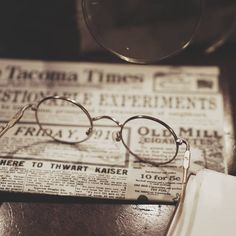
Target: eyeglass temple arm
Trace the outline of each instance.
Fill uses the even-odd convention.
[[[183,166],[184,171],[183,174],[183,179],[182,184],[183,188],[182,195],[180,196],[178,204],[172,218],[168,227],[167,234],[165,235],[169,236],[172,236],[175,228],[182,212],[184,202],[185,198],[186,184],[187,184],[188,176],[187,176],[190,165],[190,160],[191,156],[190,147],[189,143],[185,140],[182,140],[182,141],[186,146],[186,150],[184,155]]]
[[[191,157],[190,147],[189,143],[185,140],[182,140],[182,141],[186,146],[186,150],[184,154],[183,165],[184,172],[183,175],[183,187],[184,185],[183,189],[184,187],[183,191],[185,190],[185,186],[187,182],[187,176],[190,165],[190,161]]]
[[[19,110],[10,120],[6,125],[2,126],[0,126],[1,130],[0,133],[0,137],[1,137],[11,128],[21,119],[23,115],[26,110],[32,107],[32,104],[27,104],[29,105],[26,105]]]

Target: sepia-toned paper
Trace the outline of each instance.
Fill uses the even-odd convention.
[[[224,144],[223,103],[218,84],[219,70],[215,67],[188,67],[123,65],[103,64],[25,61],[1,60],[0,67],[0,119],[2,124],[6,123],[21,107],[27,104],[35,104],[46,96],[55,95],[64,96],[75,100],[86,108],[92,117],[108,115],[122,123],[130,117],[137,115],[147,115],[155,117],[163,121],[173,128],[178,137],[188,140],[191,146],[192,157],[190,170],[193,174],[206,167],[223,173],[227,171],[224,158]],[[176,159],[166,166],[157,167],[139,161],[126,150],[121,142],[115,142],[116,133],[120,129],[111,121],[106,119],[94,122],[94,130],[90,139],[83,143],[75,145],[58,143],[53,141],[42,132],[36,123],[34,111],[26,111],[23,118],[1,138],[0,147],[0,177],[1,181],[0,190],[6,191],[89,197],[113,199],[145,199],[168,202],[174,200],[182,190],[182,161],[185,149],[181,148]],[[124,131],[127,143],[134,149],[140,140],[165,148],[165,137],[155,135],[152,129],[143,125],[142,137],[128,128]],[[63,107],[52,107],[48,115],[55,128],[54,132],[63,132],[63,127],[57,124],[55,111],[63,114]]]

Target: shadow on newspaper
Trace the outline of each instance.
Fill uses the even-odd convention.
[[[128,157],[129,155],[125,149],[119,146],[107,147],[99,146],[95,146],[88,144],[66,144],[55,142],[57,141],[50,140],[46,141],[39,141],[19,147],[17,147],[1,156],[1,158],[15,158],[25,160],[48,161],[60,162],[64,163],[83,164],[98,165],[102,165],[122,167],[127,167],[128,163]],[[135,160],[134,162],[139,162],[139,160]]]

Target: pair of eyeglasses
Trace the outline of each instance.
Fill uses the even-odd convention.
[[[94,123],[99,120],[106,119],[111,120],[119,129],[113,137],[116,142],[122,142],[127,151],[141,162],[148,163],[155,166],[165,165],[171,162],[175,159],[182,144],[185,144],[186,148],[185,153],[190,151],[190,147],[186,140],[177,137],[173,129],[169,125],[157,118],[145,115],[140,115],[132,116],[122,123],[121,123],[114,118],[107,115],[92,117],[86,108],[82,105],[74,100],[65,97],[57,96],[50,96],[44,98],[36,104],[28,104],[21,108],[3,128],[0,133],[0,137],[2,136],[20,120],[26,110],[30,109],[35,111],[35,115],[36,121],[43,133],[56,141],[64,143],[73,144],[85,142],[87,140],[91,137],[94,131]],[[127,139],[127,130],[131,131],[133,136],[138,138],[130,144],[130,139]]]
[[[82,8],[85,21],[92,35],[99,44],[103,47],[119,57],[129,62],[142,63],[148,63],[155,62],[175,54],[179,52],[188,46],[197,32],[203,12],[203,0],[164,0],[166,1],[155,0],[82,0]]]
[[[71,144],[83,143],[93,136],[95,122],[101,120],[106,119],[111,121],[118,127],[118,131],[115,133],[114,142],[122,142],[125,149],[139,161],[154,166],[163,166],[168,164],[176,159],[180,146],[184,144],[185,148],[182,167],[183,168],[182,189],[182,194],[177,196],[179,198],[172,201],[179,204],[179,210],[184,198],[191,153],[190,152],[190,146],[187,141],[178,137],[170,126],[164,122],[154,117],[145,115],[139,115],[133,116],[121,123],[111,116],[105,115],[94,117],[92,117],[86,108],[81,104],[69,98],[58,96],[50,96],[44,98],[36,104],[28,104],[24,106],[12,117],[8,123],[1,127],[0,138],[21,119],[25,111],[29,109],[34,110],[36,121],[40,128],[40,131],[54,140],[62,143]],[[127,132],[131,135],[127,137]]]

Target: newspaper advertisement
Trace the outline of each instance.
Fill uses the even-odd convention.
[[[23,117],[1,137],[0,167],[1,191],[32,193],[112,199],[146,200],[167,202],[175,200],[182,192],[183,170],[183,157],[187,147],[183,145],[176,145],[176,141],[166,128],[171,127],[177,136],[188,141],[191,147],[191,161],[190,172],[194,173],[203,168],[207,168],[222,172],[226,172],[224,157],[223,106],[218,82],[219,70],[215,67],[194,67],[148,66],[77,63],[1,60],[0,67],[0,115],[2,128],[25,105],[30,104],[30,108],[24,111]],[[54,99],[39,103],[45,98],[50,96],[58,96],[75,100],[77,105],[70,103],[68,108],[66,100]],[[59,142],[65,138],[74,138],[83,140],[78,143]],[[170,162],[163,165],[152,164],[149,160],[158,162],[167,160],[167,156],[172,158]],[[143,117],[154,117],[155,119],[136,118],[141,115]]]

